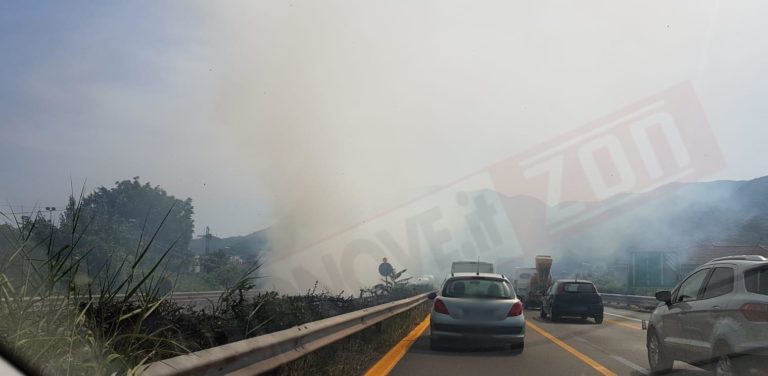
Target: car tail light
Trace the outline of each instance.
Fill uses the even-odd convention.
[[[449,312],[443,301],[439,299],[434,300],[434,304],[433,308],[435,312],[447,315],[449,315]]]
[[[559,285],[558,288],[557,292],[560,293],[566,292],[565,291],[565,284],[563,283]]]
[[[768,304],[752,303],[747,303],[742,305],[739,310],[746,319],[750,321],[757,322],[768,322]]]
[[[523,311],[523,304],[520,302],[515,302],[508,313],[508,317],[512,317],[521,315]]]

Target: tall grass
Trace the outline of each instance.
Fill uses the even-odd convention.
[[[76,202],[68,232],[64,234],[40,216],[22,220],[13,212],[0,214],[14,231],[2,231],[5,248],[0,245],[0,273],[0,343],[43,374],[60,375],[90,375],[133,374],[144,363],[187,352],[187,339],[174,321],[162,319],[165,314],[177,312],[176,318],[186,310],[169,301],[169,291],[164,291],[165,260],[175,243],[161,249],[159,257],[148,257],[158,234],[173,208],[169,208],[159,226],[151,232],[142,229],[134,253],[113,259],[100,266],[86,265],[85,260],[91,251],[80,246],[89,226],[88,219],[83,216],[83,191]],[[253,275],[259,267],[257,263],[214,304],[215,314],[220,315],[238,305],[244,299],[242,291],[253,287]],[[205,345],[196,338],[191,341],[195,349]]]
[[[94,302],[89,300],[81,310],[74,304],[79,288],[80,260],[87,253],[77,253],[77,247],[80,237],[73,231],[67,245],[55,248],[55,230],[50,226],[50,234],[43,240],[34,236],[45,223],[39,215],[31,221],[21,220],[12,212],[8,214],[1,213],[7,222],[15,223],[14,232],[4,231],[3,236],[7,248],[0,263],[0,336],[5,347],[45,374],[80,374],[93,372],[101,373],[109,363],[101,360],[102,355],[111,358],[100,350],[98,335],[86,326],[86,317]],[[79,214],[74,220],[79,221]]]
[[[421,290],[403,285],[380,291],[375,289],[361,290],[358,297],[318,289],[317,284],[302,295],[289,296],[265,291],[247,300],[245,292],[254,288],[260,263],[255,263],[232,285],[227,287],[217,300],[202,308],[178,305],[172,301],[172,289],[164,288],[167,281],[166,258],[176,243],[160,248],[154,245],[158,233],[173,209],[169,208],[157,229],[142,229],[131,255],[115,255],[102,265],[90,265],[85,261],[93,250],[82,247],[90,224],[82,209],[83,195],[81,191],[72,211],[71,225],[58,229],[39,215],[28,220],[18,218],[15,213],[0,213],[5,222],[13,223],[0,233],[0,344],[45,375],[131,375],[139,372],[144,364],[166,358],[284,329],[416,294]],[[370,355],[387,344],[387,336],[366,334],[369,330],[344,342],[365,344],[365,355],[342,347],[342,354],[361,357],[355,368],[363,367]],[[327,359],[335,353],[326,351],[282,371],[292,373],[305,364],[311,368],[333,366]],[[395,324],[391,333],[400,333],[401,324]]]

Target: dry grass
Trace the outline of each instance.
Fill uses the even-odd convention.
[[[3,215],[7,222],[15,223],[11,231],[0,231],[0,320],[0,344],[45,375],[93,375],[134,374],[146,363],[267,333],[417,294],[423,290],[403,286],[384,295],[362,292],[356,297],[309,289],[305,295],[287,296],[272,292],[259,294],[254,299],[244,299],[243,292],[253,288],[259,265],[255,265],[208,307],[203,309],[181,306],[168,300],[167,292],[161,292],[162,275],[166,273],[164,260],[174,245],[164,249],[158,257],[147,257],[159,228],[148,234],[142,232],[134,254],[120,257],[94,275],[84,278],[83,263],[89,251],[77,247],[89,225],[81,223],[81,192],[71,230],[63,236],[45,220],[19,221],[13,213]],[[296,361],[275,372],[288,375],[345,375],[362,373],[424,317],[426,309],[414,309]],[[54,245],[54,239],[69,238],[65,245]]]

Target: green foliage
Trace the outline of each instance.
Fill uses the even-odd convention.
[[[45,374],[91,375],[134,374],[146,363],[275,331],[416,294],[422,291],[408,284],[403,271],[393,274],[391,280],[383,284],[386,294],[363,289],[358,297],[318,290],[316,286],[300,296],[280,295],[274,292],[264,292],[249,300],[245,293],[254,288],[260,263],[256,262],[244,266],[231,264],[226,252],[214,252],[202,258],[201,263],[206,272],[195,275],[175,273],[173,266],[179,265],[175,250],[191,236],[191,202],[176,200],[158,188],[140,184],[135,180],[118,182],[115,189],[102,188],[87,197],[82,191],[78,199],[72,197],[58,228],[43,217],[17,218],[12,213],[3,216],[9,224],[0,224],[0,342]],[[208,286],[213,283],[226,288],[219,298],[206,307],[181,306],[172,301],[174,284],[180,281],[189,285]],[[153,208],[145,208],[147,213],[139,225],[131,221],[131,216],[143,210],[131,207],[124,200],[141,200],[170,205],[157,215]],[[381,349],[384,344],[372,340],[383,336],[361,335],[350,340],[368,349]],[[361,369],[369,359],[362,356],[355,369]],[[175,236],[166,226],[174,226],[180,233]],[[334,365],[323,360],[326,368]]]
[[[116,182],[113,188],[100,187],[88,195],[81,195],[80,204],[72,196],[65,210],[60,217],[60,228],[63,233],[71,233],[75,228],[79,228],[79,249],[91,250],[86,259],[86,273],[93,275],[105,268],[115,268],[114,260],[128,259],[128,262],[136,262],[136,250],[149,245],[143,257],[144,265],[137,265],[142,268],[153,263],[163,256],[164,250],[169,249],[167,266],[170,271],[182,271],[190,267],[191,255],[188,250],[193,233],[193,208],[191,199],[181,200],[176,198],[157,186],[152,186],[148,183],[141,184],[137,176],[133,179]],[[57,239],[59,243],[66,243],[72,239]],[[147,235],[153,236],[151,242],[147,243]],[[159,230],[150,233],[149,229]]]
[[[174,290],[177,292],[194,292],[203,291],[220,290],[221,288],[216,285],[212,285],[212,282],[208,279],[206,274],[200,273],[180,273],[174,281]]]
[[[228,254],[247,258],[257,254],[262,251],[266,250],[269,246],[268,235],[269,230],[265,229],[246,235],[221,238],[214,236],[210,237],[209,245],[210,249],[226,249]],[[204,254],[206,247],[206,240],[202,237],[191,241],[190,246],[190,250],[196,254]]]
[[[230,261],[230,256],[223,248],[215,251],[204,254],[200,256],[200,273],[197,273],[196,279],[206,287],[197,290],[197,291],[208,290],[218,290],[232,287],[238,282],[241,275],[247,274],[249,269],[254,265],[259,264],[258,258],[252,259],[252,261],[241,264],[237,264]],[[181,290],[182,287],[176,286],[182,291],[189,291],[191,290]]]
[[[223,268],[226,267],[229,262],[229,257],[224,250],[221,249],[208,253],[203,254],[200,258],[201,271],[205,273],[214,273]]]
[[[393,270],[391,274],[387,277],[381,279],[381,283],[374,286],[373,285],[372,292],[377,295],[380,294],[391,294],[396,291],[400,291],[404,289],[408,286],[411,277],[404,278],[403,276],[407,269],[404,269],[398,272]]]
[[[170,326],[159,327],[147,325],[166,302],[163,293],[170,290],[166,259],[175,245],[175,241],[162,248],[155,248],[160,230],[174,213],[174,207],[166,209],[153,232],[145,233],[146,225],[137,235],[138,240],[131,252],[110,249],[102,250],[113,262],[95,272],[86,272],[85,261],[95,248],[82,249],[86,227],[83,223],[86,201],[81,193],[79,200],[72,199],[66,215],[67,224],[58,229],[40,216],[33,218],[17,218],[14,213],[2,214],[6,222],[16,225],[3,225],[0,264],[0,342],[46,374],[65,374],[78,375],[129,373],[137,366],[150,359],[176,354],[186,349],[170,334],[174,329]]]
[[[365,294],[355,297],[318,290],[317,285],[300,296],[280,295],[274,292],[262,292],[252,299],[246,298],[246,292],[254,288],[260,264],[256,263],[247,267],[209,307],[179,306],[165,294],[170,279],[165,260],[174,244],[169,245],[153,263],[146,259],[159,230],[138,233],[139,244],[132,252],[115,261],[114,267],[102,269],[98,275],[83,277],[81,266],[89,253],[79,250],[83,232],[79,230],[82,207],[81,200],[72,211],[72,226],[69,234],[52,233],[42,245],[45,258],[30,257],[42,244],[31,241],[38,222],[32,219],[28,225],[4,226],[0,229],[10,245],[0,269],[0,341],[21,357],[39,368],[43,374],[61,374],[63,370],[72,375],[130,374],[140,371],[146,363],[292,327],[301,324],[379,304],[403,294],[416,294],[418,290],[405,288],[408,279],[401,277],[404,271],[395,275],[390,294],[383,296]],[[21,266],[21,278],[12,281],[7,273],[11,265]],[[376,336],[364,335],[359,339],[351,339],[368,347]],[[54,247],[54,239],[73,239],[62,247]],[[364,367],[369,358],[360,358],[355,367]],[[332,363],[322,360],[323,367],[333,367]],[[217,271],[232,266],[219,264]],[[163,218],[170,217],[171,208]]]

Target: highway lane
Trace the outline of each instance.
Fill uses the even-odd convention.
[[[588,365],[571,356],[552,342],[541,335],[531,330],[526,333],[526,348],[522,354],[516,355],[507,350],[485,350],[481,349],[461,350],[431,351],[429,347],[429,328],[423,335],[417,340],[408,352],[393,369],[390,375],[471,375],[494,374],[543,375],[596,375],[595,370]],[[558,361],[553,361],[554,356],[559,356]]]
[[[446,351],[430,351],[427,329],[393,369],[390,375],[453,375],[513,373],[520,375],[628,375],[639,376],[649,374],[645,345],[646,331],[642,330],[640,320],[647,319],[648,314],[606,307],[606,319],[602,325],[594,324],[593,320],[567,319],[557,322],[539,318],[539,311],[527,310],[526,348],[522,354],[514,355],[509,351],[473,349]],[[697,376],[708,375],[705,371],[677,361],[673,374]]]
[[[595,325],[592,320],[566,319],[556,322],[538,317],[538,311],[531,311],[528,319],[532,322],[561,340],[576,348],[583,353],[620,375],[638,375],[649,374],[645,344],[647,331],[642,330],[641,322],[636,320],[648,319],[648,314],[605,307],[605,322],[601,325]],[[709,374],[703,370],[680,362],[676,362],[673,374],[686,375],[704,375]]]

